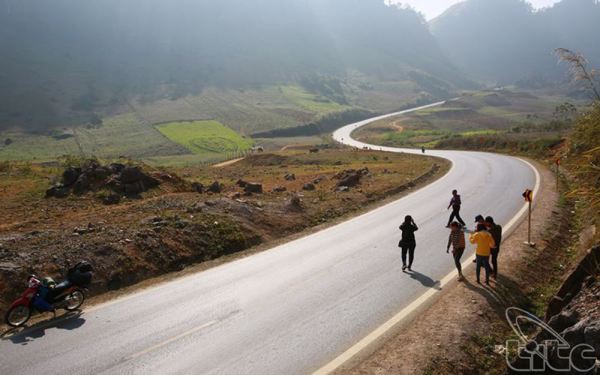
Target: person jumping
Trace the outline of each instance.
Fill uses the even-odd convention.
[[[452,197],[448,208],[449,210],[452,206],[452,212],[449,218],[448,223],[446,227],[449,228],[452,221],[455,219],[464,227],[466,225],[465,223],[460,216],[461,202],[461,198],[456,189],[452,191]]]

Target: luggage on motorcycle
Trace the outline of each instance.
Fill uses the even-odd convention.
[[[79,271],[79,272],[86,273],[94,271],[92,266],[89,262],[85,261],[80,261],[80,262],[76,264],[73,268]]]

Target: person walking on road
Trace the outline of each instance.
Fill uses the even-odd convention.
[[[406,270],[407,266],[406,258],[408,252],[408,269],[410,272],[413,263],[414,257],[414,253],[416,246],[416,241],[414,232],[418,230],[418,228],[413,219],[410,215],[407,215],[403,223],[399,228],[402,232],[402,236],[398,246],[402,248],[402,261],[403,265],[402,270]]]
[[[494,239],[490,233],[486,230],[486,226],[483,224],[477,224],[476,232],[470,235],[470,241],[472,244],[476,244],[476,271],[477,283],[480,283],[480,271],[483,266],[485,268],[486,278],[485,284],[489,286],[489,281],[491,270],[489,262],[490,252],[491,254],[491,248],[495,247]]]
[[[491,248],[491,266],[492,276],[495,280],[497,278],[498,268],[498,262],[497,262],[500,249],[500,245],[502,240],[502,226],[496,224],[491,216],[487,216],[485,219],[485,223],[488,229],[494,240],[495,246]]]
[[[463,226],[467,225],[465,223],[460,216],[460,212],[462,201],[461,203],[461,198],[457,190],[453,190],[452,193],[452,197],[448,207],[449,210],[452,206],[452,212],[449,218],[448,223],[446,227],[449,228],[452,221],[455,219]]]
[[[449,253],[450,248],[452,245],[452,252],[455,264],[458,271],[458,281],[462,281],[464,278],[462,272],[462,267],[460,261],[463,254],[466,246],[465,241],[465,234],[461,226],[458,222],[455,221],[451,223],[451,232],[449,236],[446,253]]]

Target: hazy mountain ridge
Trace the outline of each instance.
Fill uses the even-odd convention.
[[[0,49],[5,57],[0,62],[0,127],[16,126],[41,129],[68,123],[84,123],[94,116],[93,111],[124,104],[130,97],[145,96],[150,101],[157,95],[177,97],[196,93],[209,86],[244,87],[291,81],[302,82],[305,76],[317,74],[342,76],[349,70],[357,70],[370,75],[396,79],[416,70],[447,80],[462,81],[439,49],[424,20],[413,11],[389,7],[378,0],[260,0],[251,2],[240,0],[221,1],[165,0],[92,1],[65,0],[45,1],[23,0],[6,0],[0,6]]]
[[[595,0],[564,0],[551,7],[536,11],[525,0],[468,0],[452,7],[443,14],[430,22],[430,28],[446,54],[461,68],[479,79],[505,84],[533,77],[548,80],[564,79],[565,67],[558,66],[554,50],[560,46],[584,53],[592,63],[600,63],[600,46],[596,39],[600,32],[600,4]]]

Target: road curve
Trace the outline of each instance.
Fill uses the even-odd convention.
[[[439,282],[454,269],[452,260],[445,252],[447,233],[445,226],[450,190],[460,188],[463,200],[463,217],[470,222],[477,213],[494,215],[498,222],[505,224],[522,211],[521,191],[536,185],[536,173],[529,165],[515,158],[484,153],[448,151],[432,151],[427,154],[448,158],[454,165],[444,177],[408,196],[343,223],[267,251],[196,274],[184,277],[87,310],[81,314],[41,328],[31,329],[0,341],[0,374],[250,374],[307,374],[319,369],[344,353],[402,310],[423,296],[437,293]],[[403,274],[397,244],[399,236],[398,226],[404,214],[412,214],[419,226],[414,274]],[[349,138],[351,131],[377,118],[344,127],[335,133],[334,138],[356,147],[365,146]],[[390,152],[416,151],[381,148]]]

